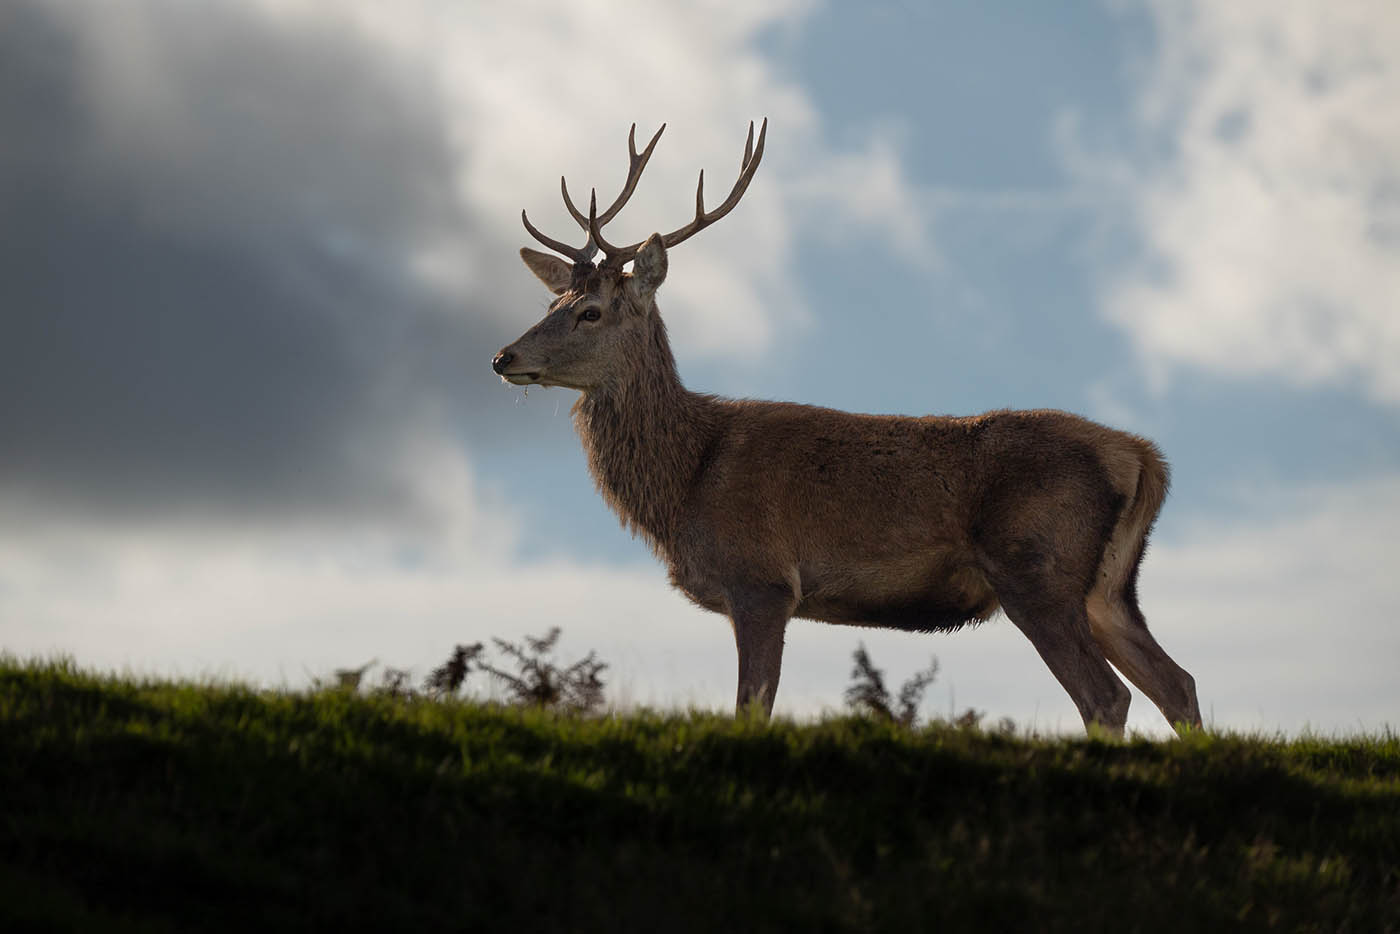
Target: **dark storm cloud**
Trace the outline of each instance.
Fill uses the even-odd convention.
[[[465,243],[474,237],[452,194],[454,159],[423,72],[371,49],[345,29],[271,23],[233,4],[153,2],[66,5],[35,2],[0,12],[0,374],[0,491],[34,504],[123,510],[208,509],[272,513],[288,509],[401,508],[412,495],[397,471],[404,448],[429,412],[491,381],[484,365],[464,383],[460,369],[504,338],[479,314],[451,309],[405,272],[411,251],[439,235]]]

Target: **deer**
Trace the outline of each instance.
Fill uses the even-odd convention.
[[[597,489],[626,529],[641,537],[667,566],[670,583],[696,605],[729,618],[739,658],[736,710],[770,718],[780,678],[786,629],[792,619],[920,632],[951,631],[986,621],[1000,610],[1023,633],[1076,706],[1087,731],[1122,736],[1132,695],[1114,668],[1139,688],[1177,730],[1202,726],[1194,678],[1169,657],[1149,631],[1136,591],[1148,537],[1167,493],[1170,471],[1157,446],[1148,439],[1057,410],[1000,410],[972,416],[859,414],[796,403],[729,399],[691,391],[682,384],[656,298],[668,272],[668,252],[731,212],[749,187],[765,151],[766,118],[755,142],[751,121],[738,178],[722,204],[707,212],[701,170],[693,219],[677,230],[622,247],[609,243],[602,231],[630,199],[666,125],[638,153],[634,123],[628,135],[629,166],[621,194],[600,214],[593,188],[586,215],[575,205],[563,176],[559,184],[567,211],[587,235],[582,248],[551,238],[520,214],[529,235],[551,252],[521,248],[523,262],[554,296],[543,319],[493,356],[493,371],[510,385],[563,387],[580,392],[571,414]]]

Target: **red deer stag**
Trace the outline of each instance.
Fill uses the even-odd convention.
[[[599,214],[595,190],[586,216],[573,203],[561,178],[564,203],[588,237],[582,248],[551,239],[521,216],[530,236],[563,258],[523,247],[524,264],[557,296],[541,321],[494,357],[493,370],[514,385],[564,386],[582,392],[572,412],[595,482],[608,505],[666,561],[672,583],[698,605],[730,617],[738,649],[738,708],[758,704],[770,715],[779,680],[785,629],[791,618],[918,631],[951,630],[989,618],[999,607],[1027,637],[1076,705],[1084,721],[1121,735],[1131,695],[1109,663],[1145,692],[1172,724],[1201,724],[1194,681],[1155,641],[1138,606],[1135,583],[1146,540],[1167,491],[1168,468],[1152,442],[1058,411],[999,411],[971,417],[862,415],[792,403],[732,400],[691,392],[681,384],[655,296],[668,271],[668,251],[733,210],[755,174],[764,150],[766,119],[755,146],[751,123],[740,174],[724,203],[706,212],[701,172],[694,219],[676,231],[624,247],[607,243],[602,230],[627,203],[662,131],[639,154],[629,133],[629,169],[621,194]]]

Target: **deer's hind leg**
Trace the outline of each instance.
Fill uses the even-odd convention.
[[[1106,600],[1096,594],[1088,599],[1088,612],[1093,635],[1107,659],[1156,704],[1169,723],[1200,727],[1202,723],[1194,679],[1166,653],[1151,634],[1136,603],[1119,594]]]
[[[1051,672],[1073,700],[1087,728],[1094,723],[1116,736],[1123,734],[1132,693],[1113,670],[1092,631],[1086,603],[1106,541],[1121,510],[1121,496],[1116,493],[1092,457],[1075,458],[1069,448],[1056,460],[1038,462],[1034,468],[1058,478],[1051,488],[1012,486],[990,506],[975,527],[974,534],[985,572],[1006,615],[1031,642]]]
[[[1092,634],[1107,659],[1150,699],[1173,726],[1182,723],[1197,727],[1202,724],[1194,679],[1165,652],[1149,631],[1136,597],[1136,577],[1143,547],[1142,540],[1121,541],[1117,533],[1106,549],[1099,575],[1086,600],[1086,609]]]
[[[1052,587],[1033,591],[1008,583],[997,590],[1005,613],[1034,646],[1042,659],[1075,704],[1086,727],[1096,724],[1114,735],[1122,736],[1124,730],[1131,694],[1109,665],[1091,633],[1089,621],[1082,598],[1074,594],[1056,593]]]

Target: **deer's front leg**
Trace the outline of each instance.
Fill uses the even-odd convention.
[[[738,682],[736,713],[742,713],[756,704],[760,705],[765,717],[770,717],[781,672],[785,628],[792,612],[794,602],[790,593],[758,589],[731,595],[729,615],[733,626],[738,654]]]

